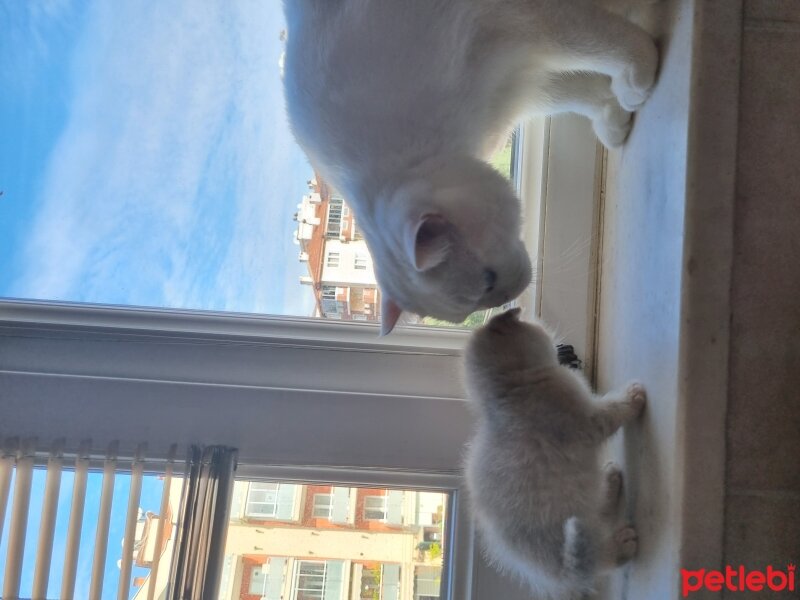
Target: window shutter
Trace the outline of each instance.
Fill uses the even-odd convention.
[[[281,484],[278,489],[277,496],[277,502],[276,519],[281,520],[292,520],[294,517],[294,502],[297,490],[297,486],[293,484]]]
[[[331,521],[335,523],[349,523],[350,501],[350,488],[344,487],[334,487],[332,493],[332,500]]]
[[[287,559],[281,558],[271,557],[268,566],[268,575],[267,586],[265,591],[264,600],[281,600],[282,593],[284,582],[284,572]]]
[[[234,484],[234,489],[231,500],[231,510],[230,515],[231,519],[241,519],[244,515],[244,506],[247,493],[247,483],[237,481]]]
[[[383,564],[381,583],[381,600],[399,600],[400,596],[400,565]]]
[[[403,521],[402,517],[402,513],[404,493],[402,491],[394,490],[389,490],[386,498],[387,516],[386,520],[388,524],[395,525],[402,525]]]
[[[324,588],[323,600],[342,600],[343,596],[342,590],[343,586],[344,570],[344,561],[326,561],[326,574]]]

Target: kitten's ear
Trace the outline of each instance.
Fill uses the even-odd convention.
[[[405,247],[407,255],[412,265],[419,271],[423,271],[433,268],[444,261],[450,246],[449,232],[450,228],[448,221],[438,214],[427,213],[415,220],[411,219],[406,223],[405,234]]]
[[[390,298],[385,294],[381,293],[381,336],[385,336],[391,332],[395,326],[402,313],[402,309]]]

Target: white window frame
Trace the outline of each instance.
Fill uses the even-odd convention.
[[[326,560],[317,560],[297,559],[294,564],[294,570],[292,582],[291,595],[292,600],[296,600],[299,591],[302,591],[299,587],[299,580],[302,575],[301,571],[304,564],[308,564],[323,565],[322,583],[323,595],[320,596],[320,600],[324,599],[324,586],[327,576],[328,565]],[[303,591],[313,591],[304,588]],[[305,575],[307,576],[316,577],[316,575]]]
[[[340,239],[342,236],[343,214],[344,201],[339,196],[331,196],[329,203],[325,229],[326,230],[325,237],[329,239]]]
[[[272,482],[249,482],[245,506],[245,516],[249,518],[253,518],[274,519],[277,514],[277,507],[278,505],[277,496],[280,484]],[[268,505],[271,503],[252,500],[251,495],[265,492],[273,492],[275,500],[272,504],[273,508],[271,513],[251,509],[251,505]]]
[[[387,497],[385,494],[381,496],[377,495],[368,495],[364,497],[364,503],[363,518],[367,521],[371,521],[386,522],[388,514]],[[378,518],[368,516],[368,511],[380,511],[383,515]],[[379,500],[381,505],[380,507],[373,506],[369,507],[367,506],[368,500],[372,500],[375,505],[375,500]]]
[[[333,493],[315,493],[313,497],[312,518],[323,518],[328,519],[331,517],[333,505]],[[318,499],[327,498],[327,504],[321,507],[319,502],[318,504]],[[325,514],[318,514],[318,509],[322,508]]]
[[[471,522],[462,501],[460,469],[463,445],[474,429],[461,384],[460,357],[468,331],[436,328],[398,327],[389,337],[378,337],[378,324],[280,317],[26,301],[0,300],[0,385],[4,393],[0,416],[5,431],[33,432],[41,439],[79,440],[91,437],[98,446],[114,439],[146,441],[150,456],[166,455],[172,443],[221,442],[240,448],[238,477],[442,491],[449,494],[443,598],[463,600],[498,597],[516,600],[515,591],[499,591],[506,581],[495,576],[476,551]],[[580,201],[591,207],[596,200],[598,149],[588,124],[560,117],[525,125],[519,138],[524,160],[518,161],[519,187],[529,206],[545,201],[536,211],[526,210],[527,229],[537,253],[544,284],[522,301],[535,314],[555,323],[572,321],[548,295],[547,284],[558,279],[558,265],[549,263],[548,240],[537,239],[539,232],[569,231],[569,222],[560,224],[549,204],[565,201],[561,196],[588,188],[589,194]],[[568,338],[588,367],[592,328],[587,326],[580,336]],[[569,168],[558,169],[553,161],[565,153]],[[572,197],[569,206],[572,214],[579,214]],[[413,433],[417,443],[407,443]]]
[[[334,251],[330,251],[327,256],[326,263],[326,268],[338,268],[340,265],[340,259],[341,257],[339,252]]]

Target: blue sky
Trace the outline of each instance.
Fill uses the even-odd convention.
[[[160,1],[0,0],[0,90],[0,297],[7,297],[299,315],[311,315],[314,297],[298,283],[306,268],[297,259],[292,217],[312,170],[291,136],[284,115],[278,63],[282,47],[278,35],[284,23],[278,0]],[[129,478],[122,474],[117,479],[104,598],[115,597]],[[88,586],[101,477],[95,473],[88,486],[79,585]],[[22,590],[29,592],[45,474],[35,476]],[[62,485],[54,557],[63,548],[73,475],[65,473]],[[146,510],[158,511],[161,483],[152,477],[145,483],[141,505]],[[0,575],[4,566],[8,527],[0,541]],[[60,582],[60,562],[54,559],[53,575]],[[81,587],[75,598],[87,597]]]
[[[278,35],[284,24],[278,1],[197,2],[117,0],[110,2],[46,0],[0,0],[0,19],[4,21],[0,107],[0,296],[138,305],[308,315],[314,298],[297,280],[305,272],[292,241],[292,216],[312,170],[291,137],[284,114],[278,62],[283,47]]]

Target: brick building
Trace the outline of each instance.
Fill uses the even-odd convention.
[[[236,482],[222,584],[223,598],[247,600],[429,600],[439,597],[442,562],[442,540],[446,497],[442,494],[410,491],[280,483]]]
[[[360,232],[352,211],[341,197],[334,193],[318,175],[308,182],[309,191],[297,206],[295,242],[299,247],[299,260],[307,264],[308,276],[301,276],[301,283],[309,286],[315,298],[315,316],[340,320],[379,321],[380,299],[372,260],[363,237]]]

